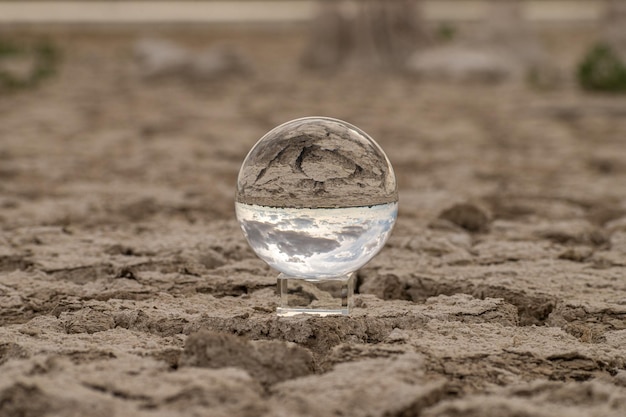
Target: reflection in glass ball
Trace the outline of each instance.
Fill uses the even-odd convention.
[[[356,127],[340,120],[321,117],[310,117],[290,121],[271,130],[250,151],[241,168],[238,179],[236,202],[236,214],[246,238],[257,255],[274,268],[291,277],[309,279],[340,277],[359,269],[380,251],[388,238],[397,217],[397,186],[392,166],[382,150],[371,137]]]

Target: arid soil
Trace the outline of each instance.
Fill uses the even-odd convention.
[[[242,50],[254,65],[254,73],[205,81],[172,75],[158,79],[143,79],[132,56],[132,44],[141,36],[154,36],[154,30],[53,30],[49,33],[64,54],[58,75],[35,90],[0,95],[0,416],[437,416],[625,416],[626,404],[626,97],[582,93],[567,79],[555,90],[538,90],[518,84],[480,85],[429,83],[407,77],[374,74],[311,74],[297,68],[305,37],[288,31],[219,30],[164,31],[159,35],[196,49],[223,40]],[[239,167],[249,149],[266,131],[285,121],[306,115],[324,115],[347,120],[371,134],[385,150],[396,170],[400,191],[400,217],[387,247],[358,274],[356,306],[350,317],[276,317],[276,273],[253,255],[234,218],[235,183]],[[546,39],[560,66],[568,68],[591,38],[550,34]],[[32,29],[19,37],[43,34]]]

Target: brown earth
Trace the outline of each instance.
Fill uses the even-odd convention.
[[[202,82],[173,78],[141,80],[131,55],[132,42],[148,30],[54,30],[51,36],[65,52],[60,74],[36,90],[0,95],[0,416],[206,416],[624,416],[626,401],[626,98],[581,93],[569,82],[554,90],[540,91],[514,84],[490,85],[429,84],[408,78],[377,75],[318,75],[299,72],[296,60],[305,40],[298,33],[233,30],[170,32],[161,34],[194,48],[225,39],[243,50],[255,64],[255,74]],[[248,150],[266,131],[287,120],[308,115],[325,115],[347,120],[371,134],[386,151],[395,168],[400,189],[400,218],[386,249],[358,274],[356,306],[351,317],[276,317],[275,273],[253,255],[238,228],[233,209],[236,173]],[[569,66],[591,38],[575,33],[545,36],[562,67]]]

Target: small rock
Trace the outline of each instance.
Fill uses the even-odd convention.
[[[447,209],[440,213],[439,218],[442,219],[447,220],[457,225],[470,232],[483,232],[487,230],[489,223],[489,217],[483,210],[474,205],[465,203],[457,204]]]

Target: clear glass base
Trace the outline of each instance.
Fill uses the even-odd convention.
[[[280,274],[278,278],[278,287],[280,298],[279,306],[277,310],[278,315],[285,317],[301,314],[309,314],[321,316],[334,315],[348,315],[353,304],[355,274],[351,273],[344,276],[318,279],[307,279],[292,277]]]

